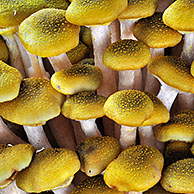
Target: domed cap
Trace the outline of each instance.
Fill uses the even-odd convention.
[[[160,184],[158,184],[156,185],[147,191],[143,193],[145,194],[172,194],[172,193],[167,191],[160,186]]]
[[[0,38],[0,60],[4,61],[5,63],[7,61],[9,56],[9,52],[7,47],[5,43],[1,37]]]
[[[121,148],[119,141],[112,137],[106,136],[102,136],[104,137],[93,137],[87,138],[76,146],[76,152],[77,152],[80,159],[81,165],[81,171],[85,172],[88,176],[95,176],[101,173],[112,160],[115,159],[120,152]]]
[[[177,0],[173,3],[164,11],[163,18],[164,23],[174,29],[177,30],[185,32],[193,32],[194,30],[194,4],[193,0]]]
[[[151,53],[149,47],[142,42],[134,40],[124,39],[126,40],[121,40],[116,42],[112,44],[108,47],[106,49],[103,56],[103,64],[109,68],[119,71],[130,70],[134,70],[139,69],[143,67],[148,63],[151,58]]]
[[[145,92],[145,94],[149,96],[150,100],[151,99],[154,106],[154,110],[152,116],[141,125],[144,126],[150,126],[159,124],[168,122],[168,121],[170,117],[170,115],[167,109],[164,105],[157,97],[157,96],[152,93],[148,92]]]
[[[170,119],[167,123],[161,125],[157,130],[156,137],[159,141],[164,142],[172,140],[184,141],[189,142],[193,142],[194,140],[194,111],[181,111],[172,116]]]
[[[124,192],[121,192],[115,189],[112,189],[110,188],[104,183],[103,176],[100,175],[98,176],[88,178],[83,181],[73,190],[71,194],[102,194],[124,194]]]
[[[151,59],[147,66],[148,71],[152,73],[154,75],[158,77],[164,82],[168,85],[181,91],[190,93],[194,93],[194,79],[192,75],[190,73],[190,65],[188,64],[183,60],[182,59],[175,56],[161,56]]]
[[[153,16],[146,18],[144,18],[138,21],[134,28],[134,36],[139,40],[143,42],[149,46],[151,48],[161,48],[172,47],[176,45],[181,41],[182,37],[182,35],[178,32],[176,30],[172,29],[164,24],[162,20],[162,13],[158,13],[158,12],[153,15]]]
[[[180,160],[167,167],[164,172],[162,176],[161,183],[162,187],[166,190],[175,193],[193,193],[194,191],[194,158],[190,158],[188,159]]]
[[[120,13],[127,7],[127,0],[97,0],[99,1],[93,0],[73,0],[67,10],[66,15],[67,20],[72,23],[78,25],[95,25],[106,24],[111,22],[115,20]]]
[[[157,7],[158,0],[128,0],[128,5],[126,9],[118,16],[118,19],[136,19],[148,17],[154,14],[155,11]]]
[[[143,92],[136,90],[123,90],[115,93],[108,97],[108,98],[104,105],[104,109],[105,115],[119,124],[133,127],[141,126],[146,120],[150,118],[153,113],[154,109],[154,107],[151,99]]]
[[[72,66],[63,70],[57,72],[52,75],[51,79],[51,83],[54,88],[58,91],[66,95],[72,95],[79,92],[86,91],[93,91],[97,90],[100,86],[102,82],[102,78],[103,79],[101,70],[98,67],[91,65],[86,64],[82,65],[76,64]]]
[[[17,173],[28,166],[29,166],[30,163],[34,152],[35,152],[35,148],[32,145],[28,144],[18,144],[14,146],[4,146],[6,145],[1,146],[0,153],[0,189],[4,188],[7,186],[14,180]]]
[[[147,146],[140,145],[136,146],[133,146],[126,149],[112,162],[108,166],[105,171],[104,176],[105,183],[112,188],[116,188],[120,191],[131,191],[142,192],[147,190],[155,185],[160,179],[164,161],[163,156],[157,149]]]
[[[0,87],[0,102],[10,101],[11,100],[17,97],[19,93],[21,81],[22,81],[22,76],[20,72],[15,68],[12,67],[8,65],[2,61],[0,59],[0,80],[1,78]]]
[[[17,26],[18,25],[26,18],[33,13],[45,7],[46,7],[46,1],[44,0],[5,0],[1,0],[0,3],[0,26],[3,27]]]
[[[22,125],[39,125],[43,124],[48,120],[57,116],[60,114],[61,106],[64,100],[64,99],[63,95],[54,90],[50,83],[50,81],[45,79],[39,78],[27,78],[22,81],[20,91],[18,97],[11,101],[0,103],[0,115],[7,120]]]
[[[70,4],[68,0],[46,0],[47,6],[45,7],[50,8],[62,9],[66,10],[69,5]]]
[[[68,186],[71,182],[75,173],[79,170],[80,166],[80,163],[78,158],[75,152],[71,150],[64,148],[49,148],[37,153],[36,154],[29,167],[24,170],[17,175],[16,179],[16,183],[19,188],[27,192],[32,192],[39,193],[43,191],[60,188]]]
[[[62,113],[65,117],[70,118],[74,120],[85,120],[98,118],[104,116],[104,114],[103,107],[106,100],[106,98],[98,95],[93,92],[81,92],[79,93],[74,95],[67,98],[62,107]]]
[[[19,37],[21,41],[24,46],[30,53],[43,57],[50,57],[59,55],[70,50],[78,45],[79,41],[79,35],[80,27],[72,24],[67,21],[65,17],[66,10],[58,9],[50,9],[43,9],[33,14],[22,22],[19,27]]]

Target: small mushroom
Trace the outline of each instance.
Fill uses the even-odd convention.
[[[115,159],[120,152],[121,148],[120,143],[115,138],[107,136],[102,136],[104,137],[93,137],[87,138],[81,142],[76,146],[76,151],[78,154],[81,164],[81,171],[85,172],[88,176],[95,176],[101,173],[113,159]]]
[[[70,184],[73,178],[74,174],[78,171],[80,167],[80,163],[78,157],[74,151],[64,148],[47,148],[49,149],[44,149],[43,151],[36,153],[36,154],[31,163],[30,166],[18,174],[16,178],[16,185],[21,189],[27,192],[35,192],[40,193],[40,192],[49,190],[53,189],[53,190],[66,187]]]
[[[73,190],[71,194],[94,194],[92,193],[99,194],[124,194],[124,192],[119,191],[113,188],[110,188],[104,183],[103,176],[100,175],[98,176],[88,178],[83,181]]]
[[[138,146],[133,146],[126,149],[120,153],[118,157],[109,164],[106,169],[104,175],[104,180],[107,185],[111,188],[115,188],[121,191],[127,191],[125,192],[133,191],[141,193],[149,189],[155,185],[160,179],[164,161],[163,156],[158,150],[152,147],[140,145],[136,145]]]
[[[174,163],[167,167],[164,171],[160,182],[163,188],[168,191],[170,192],[177,193],[193,193],[194,191],[194,179],[193,175],[194,167],[194,158],[190,158],[186,159],[180,160]]]
[[[106,100],[106,98],[102,96],[98,95],[97,95],[93,92],[81,92],[79,93],[71,96],[67,98],[62,107],[62,113],[65,117],[70,118],[74,120],[79,120],[81,125],[84,132],[87,137],[94,136],[101,136],[101,134],[96,125],[95,120],[97,118],[104,116],[104,114],[103,107]]]
[[[8,51],[8,49],[5,43],[1,37],[0,38],[0,60],[4,61],[4,62],[8,61],[9,56]]]

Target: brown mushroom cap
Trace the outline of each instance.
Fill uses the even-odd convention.
[[[2,103],[0,103],[0,115],[7,120],[22,125],[40,125],[45,123],[46,121],[59,115],[61,110],[61,106],[64,100],[64,96],[53,89],[49,80],[44,79],[40,78],[36,78],[32,77],[33,78],[27,78],[22,81],[20,91],[18,96],[14,100]]]
[[[115,20],[120,13],[127,7],[127,0],[97,0],[99,1],[93,0],[73,0],[69,7],[67,8],[66,17],[68,21],[74,24],[79,25],[95,25],[106,24],[111,22]]]
[[[76,146],[76,152],[77,152],[80,159],[81,165],[81,171],[85,172],[88,176],[95,176],[101,173],[112,160],[116,158],[116,156],[120,153],[121,147],[119,141],[112,137],[106,136],[102,137],[93,137],[87,138],[80,143]]]
[[[124,39],[126,40],[121,40],[114,43],[107,47],[104,53],[103,58],[103,64],[108,67],[114,70],[120,71],[129,70],[134,70],[139,69],[143,67],[148,63],[151,58],[151,53],[149,47],[142,42],[134,40]]]
[[[145,120],[149,119],[151,116],[153,112],[154,108],[152,101],[145,93],[137,90],[123,90],[115,93],[108,97],[108,98],[104,105],[104,109],[105,115],[119,124],[128,126],[133,127],[141,126]]]
[[[30,53],[43,57],[50,57],[59,55],[70,50],[78,45],[79,41],[79,35],[80,27],[72,24],[67,21],[65,17],[66,11],[61,9],[49,8],[51,9],[43,9],[33,14],[22,22],[19,27],[19,37],[21,41],[24,46]]]
[[[194,2],[191,0],[177,0],[173,3],[164,11],[163,18],[164,23],[174,29],[177,30],[185,32],[193,32],[194,30]]]
[[[48,148],[36,154],[29,167],[24,170],[17,175],[16,179],[16,183],[19,188],[27,192],[35,192],[40,193],[41,191],[52,190],[50,189],[55,189],[61,185],[65,186],[64,187],[68,186],[71,182],[74,175],[79,169],[80,167],[80,163],[78,157],[74,151],[64,148]]]
[[[126,9],[118,16],[118,19],[136,19],[148,17],[154,14],[155,11],[157,7],[158,0],[128,0],[128,5]]]
[[[157,149],[147,146],[140,145],[136,146],[133,146],[126,149],[112,162],[108,166],[105,171],[104,176],[105,183],[112,188],[116,188],[120,191],[131,191],[142,192],[147,190],[155,185],[160,179],[164,161],[163,156]]]
[[[159,141],[164,142],[172,140],[180,141],[193,142],[194,140],[194,111],[181,111],[172,116],[168,122],[163,124],[162,125],[158,127],[156,135],[156,137]]]
[[[8,59],[9,55],[8,51],[9,52],[7,47],[5,43],[1,37],[0,38],[0,60],[4,61],[5,63]]]
[[[175,193],[193,193],[194,191],[194,158],[190,158],[188,159],[180,160],[174,163],[167,167],[164,172],[162,176],[161,183],[162,187],[166,190]]]
[[[164,82],[168,85],[182,91],[190,93],[194,93],[194,79],[192,75],[190,73],[190,65],[188,64],[183,60],[182,59],[175,56],[161,56],[151,59],[147,66],[148,71],[152,73],[154,75],[158,77]]]
[[[20,88],[20,84],[22,80],[22,76],[20,72],[16,69],[8,65],[2,61],[0,59],[0,80],[1,78],[0,87],[0,102],[3,102],[12,100],[18,96]]]
[[[106,98],[98,95],[93,92],[81,92],[79,93],[74,95],[67,98],[62,107],[62,113],[65,117],[70,118],[76,120],[82,120],[93,119],[104,116],[104,114],[103,107],[106,100]]]
[[[52,85],[57,91],[62,93],[66,95],[71,95],[84,91],[93,91],[97,90],[100,86],[102,82],[102,74],[101,70],[97,67],[92,65],[84,64],[85,65],[76,64],[75,65],[60,71],[54,73],[51,78],[51,83]]]
[[[88,178],[83,181],[73,190],[71,194],[102,194],[124,194],[124,192],[121,192],[115,189],[112,189],[110,188],[104,183],[103,176],[99,176],[101,175],[93,177]]]
[[[30,163],[34,152],[35,152],[35,148],[32,145],[28,144],[18,144],[14,146],[1,146],[0,155],[0,189],[4,188],[5,187],[11,183],[14,179],[16,174],[20,171],[28,166],[29,166]]]
[[[162,18],[162,13],[156,12],[153,16],[146,18],[144,18],[138,21],[134,28],[134,36],[139,40],[145,43],[146,44],[151,48],[162,48],[171,47],[177,45],[181,40],[182,39],[182,35],[178,32],[176,30],[172,29],[163,23]]]
[[[3,27],[17,26],[19,24],[26,18],[33,13],[45,7],[46,7],[46,1],[44,0],[6,0],[2,0],[0,3],[0,26]]]

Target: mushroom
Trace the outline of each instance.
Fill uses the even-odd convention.
[[[0,153],[0,189],[2,189],[6,187],[13,182],[15,178],[19,171],[28,167],[32,159],[32,157],[35,151],[35,149],[32,145],[28,144],[16,144],[18,145],[10,146],[4,146],[6,145],[1,146]]]
[[[162,188],[160,184],[158,184],[156,185],[148,190],[149,191],[144,192],[144,194],[171,194],[173,193],[169,192]]]
[[[193,77],[194,77],[194,62],[193,60],[191,67],[190,72]]]
[[[19,32],[19,37],[26,50],[35,55],[43,57],[48,57],[55,71],[59,71],[65,64],[68,68],[71,64],[65,53],[78,45],[79,39],[79,35],[80,27],[69,23],[66,19],[66,11],[61,9],[47,8],[48,9],[43,9],[33,14],[27,18],[20,24],[18,34]]]
[[[164,171],[160,182],[163,188],[168,191],[170,192],[177,193],[193,193],[194,191],[194,179],[193,175],[194,167],[194,158],[189,158],[181,160],[180,160],[174,163],[167,167]]]
[[[93,137],[87,138],[81,142],[76,146],[76,151],[79,157],[81,164],[81,171],[86,173],[88,177],[89,176],[95,176],[101,173],[113,159],[115,159],[120,152],[121,148],[121,146],[119,142],[115,138],[107,136],[102,136],[104,137]]]
[[[8,61],[9,55],[8,57],[9,53],[8,55],[8,49],[5,43],[1,37],[0,38],[0,60],[4,61],[4,62]]]
[[[174,101],[174,100],[179,92],[185,92],[194,93],[194,80],[190,73],[190,65],[180,58],[173,56],[160,56],[152,59],[150,61],[147,66],[148,71],[152,73],[154,76],[158,78],[162,85],[160,89],[160,91],[157,97],[162,101],[169,111],[171,107]]]
[[[120,153],[118,157],[109,164],[106,169],[104,175],[104,180],[107,185],[111,188],[115,188],[120,191],[131,192],[135,191],[136,192],[141,193],[149,189],[155,185],[160,179],[164,161],[163,156],[158,150],[152,147],[141,145],[136,145],[138,146],[133,146],[126,149]]]
[[[98,95],[97,95],[93,92],[81,92],[79,93],[71,96],[67,98],[62,107],[62,113],[65,117],[70,118],[74,120],[79,120],[82,127],[82,129],[87,137],[94,136],[101,136],[101,134],[97,127],[95,123],[95,119],[104,116],[104,114],[103,107],[106,100],[106,98],[102,96]]]
[[[104,183],[103,176],[99,175],[100,176],[91,177],[86,179],[82,182],[73,190],[71,194],[86,194],[84,193],[90,194],[94,194],[92,193],[99,194],[123,194],[126,192],[122,192],[117,190],[113,188],[110,188]]]
[[[154,110],[154,106],[152,100],[143,92],[136,90],[123,90],[115,93],[110,96],[107,100],[104,105],[104,112],[106,116],[113,120],[117,123],[121,125],[121,129],[120,142],[122,146],[122,148],[126,148],[127,147],[135,144],[136,140],[136,128],[141,125],[152,116]]]
[[[49,149],[44,149],[43,151],[36,153],[29,167],[24,170],[17,175],[16,180],[16,185],[21,189],[27,192],[35,192],[39,193],[43,191],[59,189],[60,188],[67,187],[71,182],[75,173],[79,170],[80,166],[80,163],[78,157],[75,152],[66,148],[47,148]]]
[[[66,10],[69,5],[70,4],[68,0],[56,0],[58,1],[54,0],[46,0],[47,6],[45,7],[50,8],[62,9]]]
[[[101,72],[99,68],[95,66],[87,64],[79,65],[81,64],[76,64],[72,66],[54,73],[51,78],[51,83],[54,88],[59,92],[64,94],[65,95],[71,95],[84,91],[94,91],[99,88],[102,82],[103,77]]]

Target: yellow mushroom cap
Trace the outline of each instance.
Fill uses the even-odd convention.
[[[158,0],[128,0],[128,5],[126,9],[118,16],[118,19],[137,19],[151,16],[152,15],[153,15],[156,9],[158,4]]]
[[[180,160],[174,163],[167,167],[164,172],[162,176],[161,183],[162,187],[166,190],[175,193],[193,193],[194,191],[194,158],[188,158],[190,159],[186,159]]]
[[[151,59],[147,66],[148,71],[152,73],[154,75],[158,77],[164,82],[168,85],[177,89],[181,91],[190,93],[194,93],[194,78],[190,73],[190,65],[188,64],[183,60],[182,59],[175,56],[161,56]]]
[[[193,32],[194,30],[194,4],[193,0],[177,0],[173,3],[164,11],[163,18],[164,23],[174,29],[177,30],[185,32]]]
[[[46,0],[47,6],[45,7],[50,8],[62,9],[66,10],[69,5],[70,4],[68,0]]]
[[[74,24],[79,25],[95,25],[106,24],[111,22],[115,20],[120,13],[127,7],[127,0],[97,0],[99,1],[93,0],[73,0],[69,7],[67,8],[66,17],[68,21]]]
[[[60,185],[64,185],[64,187],[68,186],[71,182],[74,175],[79,169],[80,167],[80,163],[78,157],[74,151],[64,148],[49,148],[37,153],[36,154],[29,167],[24,170],[17,175],[16,179],[16,183],[19,188],[27,192],[34,192],[39,193],[43,191],[54,189],[60,187]]]
[[[67,98],[62,107],[62,113],[65,117],[70,118],[76,120],[82,120],[93,119],[98,118],[104,116],[104,114],[103,107],[106,100],[107,99],[103,96],[100,96],[96,94],[93,92],[81,92],[79,93],[74,95]]]
[[[190,71],[192,76],[194,77],[194,60],[191,65],[191,70]]]
[[[194,142],[193,144],[190,150],[191,150],[191,151],[194,156]]]
[[[156,137],[159,141],[164,142],[172,140],[184,141],[189,142],[193,142],[194,140],[194,111],[181,111],[172,116],[168,122],[164,124],[161,125],[157,130]]]
[[[143,193],[145,194],[171,194],[173,193],[169,192],[162,188],[160,184],[158,184],[156,185],[147,191]]]
[[[94,67],[95,63],[95,62],[93,58],[86,58],[84,59],[78,62],[80,63],[77,64],[84,65],[84,64],[93,65]]]
[[[51,78],[51,83],[52,85],[57,91],[62,93],[66,95],[72,95],[79,92],[86,91],[93,91],[97,90],[100,86],[102,82],[102,74],[101,70],[97,67],[92,65],[84,64],[85,65],[76,64],[75,65],[60,71],[54,73]]]
[[[14,100],[2,103],[0,103],[0,115],[7,120],[22,125],[39,125],[43,124],[48,120],[57,116],[60,114],[62,104],[64,100],[64,96],[52,88],[50,81],[42,78],[27,78],[22,81],[20,91],[18,96]]]
[[[81,39],[87,46],[92,47],[93,46],[92,39],[91,29],[87,27],[83,26],[81,26],[80,35]]]
[[[115,189],[110,188],[104,183],[103,176],[99,176],[101,175],[93,177],[88,178],[83,181],[73,190],[71,194],[124,194],[124,192],[121,192]]]
[[[124,39],[126,40],[121,40],[111,44],[109,47],[107,47],[104,53],[103,58],[103,64],[109,68],[119,71],[130,70],[134,70],[139,69],[143,67],[148,63],[151,58],[151,53],[149,47],[142,42],[134,40]]]
[[[7,148],[9,146],[6,144],[0,144],[0,153],[5,149],[3,148]]]
[[[170,115],[167,109],[164,105],[157,97],[157,96],[152,93],[148,92],[145,92],[145,94],[149,96],[150,100],[151,99],[154,106],[154,110],[152,116],[141,125],[144,126],[150,126],[159,124],[168,122],[168,121],[170,117]]]
[[[0,102],[10,101],[11,100],[17,97],[19,93],[21,81],[22,81],[22,76],[20,72],[15,68],[12,67],[8,65],[2,61],[0,59],[0,80],[1,78],[0,87]]]
[[[147,190],[155,185],[160,179],[164,161],[163,156],[158,150],[152,147],[140,145],[136,145],[138,146],[133,146],[126,149],[120,153],[118,157],[109,164],[105,171],[104,176],[105,183],[112,188],[116,188],[120,191],[131,191],[142,192]]]
[[[32,145],[28,144],[18,144],[14,146],[1,148],[0,155],[0,189],[4,188],[5,187],[11,183],[14,179],[16,174],[20,171],[28,166],[29,166],[30,163],[34,152],[35,152],[35,148]]]
[[[120,152],[121,148],[119,141],[112,137],[106,136],[102,136],[104,137],[93,137],[87,138],[80,143],[76,146],[76,152],[77,152],[80,159],[81,165],[81,171],[85,172],[88,176],[95,176],[101,173],[112,160],[115,159]]]
[[[150,118],[154,110],[154,107],[151,99],[143,92],[136,90],[123,90],[115,93],[108,97],[108,98],[104,105],[104,109],[105,115],[119,124],[133,127],[141,126],[146,120]]]
[[[70,50],[78,45],[79,41],[79,35],[80,27],[72,24],[67,21],[65,17],[66,10],[58,9],[50,8],[52,9],[43,9],[33,14],[22,22],[19,27],[19,37],[21,41],[24,46],[30,53],[43,57],[50,57],[59,55]]]
[[[172,29],[163,23],[162,18],[162,13],[156,12],[153,16],[146,18],[144,18],[138,21],[134,28],[134,36],[139,40],[143,42],[149,46],[151,48],[162,48],[171,47],[176,45],[181,41],[182,37],[182,35],[178,32],[176,30]]]
[[[33,13],[41,9],[46,6],[46,1],[44,0],[7,0],[3,0],[1,1],[0,2],[0,26],[3,27],[17,26],[18,25],[26,18]]]
[[[1,37],[0,38],[0,60],[4,61],[5,63],[8,59],[9,55],[8,49],[5,43]]]

